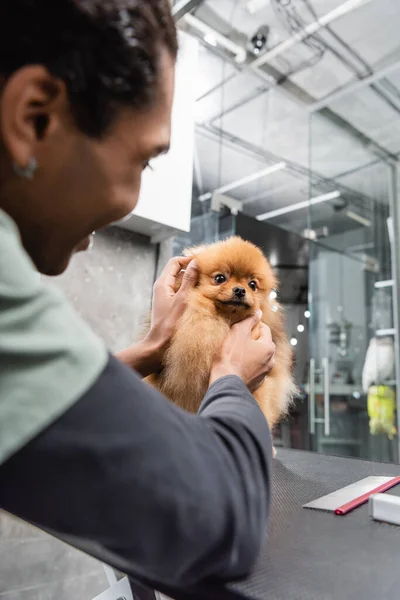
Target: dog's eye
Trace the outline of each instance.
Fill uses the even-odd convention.
[[[227,281],[226,277],[222,274],[217,274],[214,278],[214,282],[219,285],[220,285],[226,282]]]
[[[250,281],[249,284],[250,289],[254,291],[258,290],[257,289],[257,285],[256,281]]]

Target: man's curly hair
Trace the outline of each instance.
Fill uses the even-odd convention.
[[[19,68],[36,63],[45,66],[51,74],[64,82],[67,89],[74,117],[79,128],[89,136],[100,137],[112,122],[117,110],[121,105],[141,109],[150,106],[157,96],[160,71],[160,55],[165,48],[175,60],[177,53],[177,33],[171,13],[169,0],[0,0],[0,76],[7,79]]]

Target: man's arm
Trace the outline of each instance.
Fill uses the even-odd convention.
[[[172,405],[114,358],[110,358],[106,368],[93,387],[54,423],[0,467],[0,504],[3,509],[75,543],[98,556],[100,547],[130,575],[158,585],[192,586],[210,577],[229,580],[246,575],[255,562],[265,530],[269,503],[271,442],[268,426],[252,396],[238,376],[224,377],[212,385],[197,416],[189,415]]]

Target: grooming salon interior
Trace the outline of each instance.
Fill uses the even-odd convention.
[[[276,273],[280,286],[270,294],[284,314],[286,331],[293,353],[297,393],[287,418],[278,425],[273,437],[278,456],[287,449],[398,465],[400,461],[399,335],[400,298],[400,2],[396,0],[178,0],[172,3],[180,38],[170,153],[155,159],[152,170],[145,171],[139,205],[127,219],[97,234],[91,250],[76,257],[66,272],[54,280],[93,329],[115,351],[131,344],[150,308],[153,283],[171,256],[180,255],[185,248],[237,235],[260,246]],[[0,531],[0,580],[8,581],[4,600],[66,600],[72,598],[90,600],[106,588],[102,565],[49,538],[2,516]],[[21,583],[21,572],[27,574],[26,591]],[[345,595],[300,597],[351,598]],[[65,573],[54,574],[64,564]]]

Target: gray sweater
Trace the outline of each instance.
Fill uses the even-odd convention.
[[[56,535],[160,591],[193,589],[210,580],[228,581],[247,575],[255,562],[265,533],[270,496],[270,468],[272,444],[267,423],[253,397],[239,378],[232,376],[222,378],[212,385],[205,398],[198,416],[189,415],[174,406],[111,356],[107,366],[92,388],[55,422],[0,467],[0,507]]]

